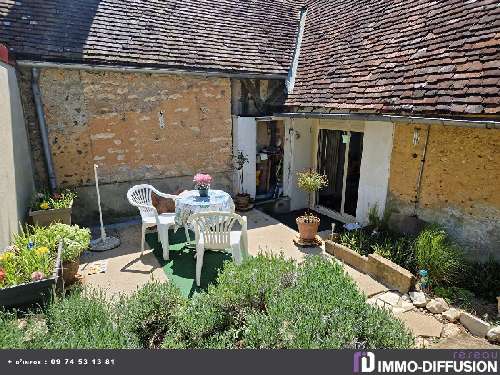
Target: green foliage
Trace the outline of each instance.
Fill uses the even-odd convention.
[[[159,347],[163,341],[165,333],[170,330],[174,323],[174,317],[177,311],[187,302],[178,289],[172,283],[159,283],[155,282],[146,285],[130,297],[122,300],[119,308],[123,313],[124,324],[128,330],[138,337],[139,341],[143,347],[152,348]]]
[[[117,301],[106,300],[102,294],[86,291],[78,291],[51,304],[41,319],[27,319],[27,327],[42,327],[31,331],[20,327],[14,316],[0,315],[0,343],[2,347],[63,349],[72,348],[156,348],[162,343],[162,348],[211,348],[215,349],[232,348],[409,348],[412,344],[412,337],[401,322],[384,310],[370,306],[340,265],[320,257],[311,257],[301,264],[279,257],[260,256],[250,259],[238,266],[231,262],[226,263],[216,285],[210,286],[207,292],[197,294],[189,301],[172,284],[148,284],[131,296]],[[44,323],[35,325],[36,320]]]
[[[341,233],[340,240],[342,244],[365,256],[374,252],[413,272],[417,269],[415,257],[414,240],[413,236],[401,236],[390,231],[370,232],[364,229],[358,229],[360,230],[348,231]]]
[[[368,218],[369,226],[379,231],[387,231],[389,226],[389,220],[392,213],[392,209],[390,207],[386,207],[381,217],[380,217],[377,203],[369,208],[368,214]]]
[[[456,280],[460,278],[460,273],[463,268],[465,261],[461,249],[455,244],[451,242],[447,235],[446,231],[435,225],[425,228],[417,237],[415,243],[415,255],[418,269],[428,269],[431,284],[436,285],[452,285]]]
[[[180,312],[178,330],[164,340],[163,347],[168,348],[349,348],[358,344],[370,348],[411,347],[412,340],[402,323],[394,319],[387,312],[370,307],[339,265],[319,257],[312,257],[300,265],[280,257],[269,258],[259,256],[248,260],[240,267],[228,262],[219,278],[217,286],[210,286],[208,293],[198,295]]]
[[[500,295],[500,262],[496,261],[492,256],[485,262],[473,262],[469,263],[464,267],[462,276],[459,279],[458,285],[474,292],[477,296],[494,303],[496,302],[496,297]]]
[[[0,287],[8,287],[45,278],[52,276],[54,269],[56,256],[45,247],[38,247],[33,249],[23,248],[18,248],[14,246],[10,246],[4,253],[0,254],[0,268],[4,275],[0,280]]]
[[[25,348],[26,344],[25,343],[23,331],[19,328],[19,323],[16,319],[16,315],[12,313],[0,311],[0,349],[20,349]]]
[[[470,309],[473,305],[473,301],[475,297],[474,293],[466,289],[453,286],[449,287],[443,287],[439,286],[434,289],[435,296],[436,295],[443,298],[449,303],[457,306],[464,309]]]
[[[64,299],[57,301],[49,307],[46,316],[48,328],[48,334],[40,338],[40,341],[34,343],[35,346],[48,349],[86,349],[90,348],[101,349],[135,348],[139,347],[136,337],[126,330],[122,317],[113,304],[106,300],[103,294],[89,291],[81,292],[77,291]]]
[[[68,189],[63,190],[52,194],[48,191],[44,191],[36,193],[32,199],[31,208],[33,211],[40,210],[54,209],[69,208],[73,205],[73,201],[76,197],[76,193]]]
[[[302,190],[308,193],[313,193],[327,186],[328,182],[326,175],[322,175],[317,172],[313,170],[307,170],[305,171],[297,172],[297,186]]]
[[[18,249],[27,249],[31,243],[34,248],[41,247],[47,247],[51,252],[56,253],[59,242],[63,241],[62,261],[69,261],[78,259],[82,252],[89,247],[90,241],[90,230],[86,228],[81,228],[77,225],[69,225],[60,223],[56,223],[46,227],[28,226],[19,234],[14,236],[13,243]]]

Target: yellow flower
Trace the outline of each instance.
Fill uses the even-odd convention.
[[[41,203],[40,206],[41,209],[46,210],[50,207],[49,206],[48,202],[45,202],[45,201]]]
[[[0,254],[0,262],[6,262],[13,258],[14,257],[14,253],[10,252],[5,252],[2,254]]]
[[[48,253],[49,251],[50,250],[46,247],[40,247],[35,250],[35,251],[38,256],[42,256]]]

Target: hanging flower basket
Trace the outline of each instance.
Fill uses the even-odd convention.
[[[53,272],[51,277],[45,278],[38,280],[24,283],[0,289],[0,308],[6,308],[24,306],[30,305],[36,303],[43,303],[49,300],[53,294],[58,281],[61,267],[61,255],[63,247],[62,241],[58,246],[58,250]],[[33,275],[36,280],[38,275]],[[44,275],[40,275],[41,278]]]

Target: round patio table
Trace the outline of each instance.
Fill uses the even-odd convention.
[[[189,217],[195,213],[212,211],[229,212],[234,212],[235,208],[233,200],[229,194],[221,190],[209,190],[208,197],[200,197],[198,190],[192,190],[190,191],[185,191],[179,195],[175,202],[175,219],[176,227],[180,227],[188,224]]]

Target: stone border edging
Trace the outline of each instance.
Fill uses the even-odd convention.
[[[413,274],[409,271],[389,260],[377,254],[371,254],[367,257],[360,254],[341,244],[328,240],[325,243],[325,249],[327,253],[334,256],[349,265],[364,273],[368,274],[378,281],[391,287],[396,289],[403,294],[407,293],[414,286],[415,278]]]

